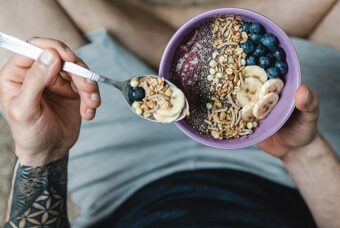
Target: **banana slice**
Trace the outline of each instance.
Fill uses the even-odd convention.
[[[281,92],[284,86],[284,84],[282,80],[278,78],[274,78],[276,79],[270,79],[265,82],[261,88],[259,93],[259,97],[261,98],[270,93],[275,93],[279,95]]]
[[[172,117],[176,116],[178,117],[181,113],[185,105],[185,96],[183,92],[179,89],[173,87],[172,90],[173,90],[170,101],[171,107],[169,108],[163,109],[159,109],[155,112],[157,116]]]
[[[240,91],[236,94],[237,99],[242,107],[243,107],[251,103],[253,103],[257,101],[258,99],[259,92],[262,86],[263,85],[261,81],[254,77],[249,77],[245,78],[243,86],[242,86]]]
[[[157,114],[157,112],[153,113],[153,115],[154,119],[162,123],[170,123],[176,121],[179,117],[181,113],[177,114],[179,115],[169,116],[165,116]]]
[[[272,110],[278,102],[279,98],[278,94],[274,93],[269,93],[259,100],[254,106],[253,110],[253,114],[256,118],[260,119],[264,119]]]
[[[245,106],[241,109],[241,116],[242,120],[246,121],[250,121],[254,118],[253,111],[254,105],[255,104],[251,103]]]
[[[242,71],[243,76],[246,77],[254,77],[258,79],[263,83],[267,80],[267,76],[266,71],[262,68],[256,65],[252,65],[250,66],[246,66]]]

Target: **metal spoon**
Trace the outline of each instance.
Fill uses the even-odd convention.
[[[112,86],[120,90],[129,106],[131,110],[135,113],[134,109],[132,107],[132,102],[129,96],[130,83],[131,79],[138,77],[138,78],[145,77],[160,77],[155,75],[145,75],[135,76],[125,81],[117,81],[103,76],[71,62],[64,62],[62,68],[63,71],[71,73],[94,81],[107,84]],[[43,50],[31,44],[16,38],[0,32],[0,47],[4,48],[27,57],[35,60],[39,57]],[[183,111],[176,121],[183,119],[187,114]],[[174,84],[169,81],[165,79],[165,82],[171,87],[177,88]],[[151,118],[146,118],[139,114],[139,116],[147,120],[155,122],[160,122]],[[189,106],[186,98],[186,109],[189,110]]]

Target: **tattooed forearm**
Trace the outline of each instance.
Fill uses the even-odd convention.
[[[13,177],[12,188],[9,201],[6,228],[11,227],[69,227],[66,210],[67,180],[67,170],[68,156],[62,159],[51,163],[45,166],[35,167],[17,164],[14,171]]]

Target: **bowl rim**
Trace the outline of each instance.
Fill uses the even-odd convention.
[[[259,17],[267,23],[271,25],[271,29],[275,30],[276,35],[285,40],[287,46],[294,58],[296,62],[296,70],[298,75],[297,84],[297,88],[301,83],[301,71],[300,62],[296,51],[294,46],[291,41],[287,35],[281,28],[281,27],[267,17],[261,14],[251,10],[242,8],[220,8],[218,9],[210,10],[203,13],[197,15],[189,20],[180,27],[174,34],[169,41],[165,48],[160,62],[159,74],[162,78],[164,74],[164,70],[169,59],[172,48],[177,42],[177,40],[183,38],[183,34],[193,26],[197,23],[204,20],[209,17],[212,17],[216,15],[227,14],[232,14],[244,16],[253,18]],[[243,148],[257,144],[268,138],[276,133],[287,121],[289,119],[295,108],[295,104],[294,100],[293,100],[283,118],[280,118],[280,122],[268,130],[261,133],[258,137],[252,138],[243,142],[239,142],[235,144],[228,144],[226,139],[219,140],[213,139],[209,140],[203,137],[198,134],[193,133],[186,125],[185,120],[178,121],[175,124],[182,132],[190,138],[200,143],[210,147],[222,149],[238,149]]]

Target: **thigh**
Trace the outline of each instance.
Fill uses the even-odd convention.
[[[78,48],[85,44],[85,41],[77,29],[69,19],[57,2],[52,0],[32,0],[28,1],[16,0],[0,0],[0,27],[2,32],[12,35],[25,40],[34,36],[48,37],[61,40],[67,44],[73,49]],[[0,50],[0,66],[1,68],[11,55],[9,51]]]

